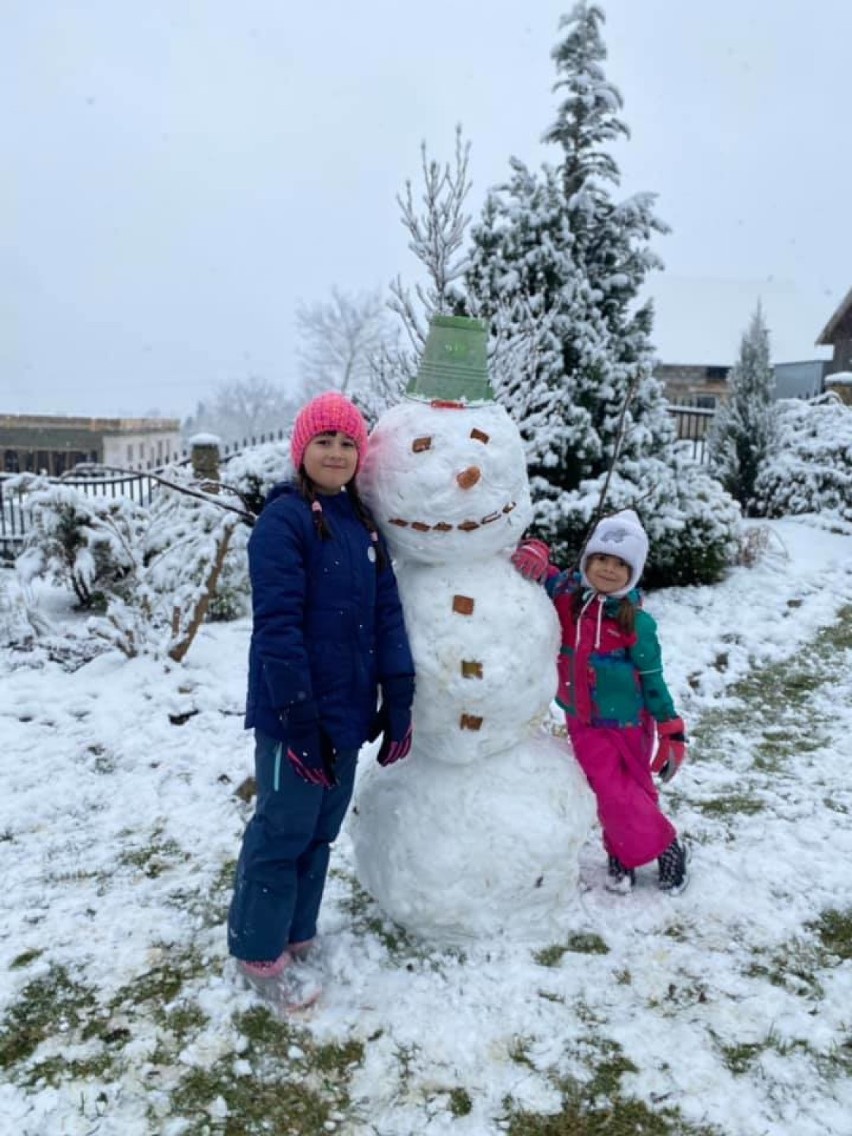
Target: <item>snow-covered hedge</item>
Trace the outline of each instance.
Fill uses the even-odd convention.
[[[147,523],[147,510],[124,497],[89,496],[72,487],[51,482],[46,478],[31,474],[22,474],[6,482],[8,491],[26,494],[30,516],[30,527],[16,562],[19,577],[25,585],[38,575],[71,588],[81,609],[105,608],[109,595],[125,595],[132,587],[136,548]]]
[[[682,453],[676,451],[672,465],[655,458],[646,458],[639,462],[624,462],[609,483],[604,513],[630,507],[638,513],[649,536],[650,550],[642,583],[650,587],[716,583],[737,559],[740,545],[741,508],[709,473]],[[563,493],[554,501],[540,495],[541,486],[533,485],[535,504],[535,530],[550,544],[554,561],[564,566],[576,563],[599,502],[604,477],[583,482],[575,493]]]
[[[776,438],[755,483],[754,511],[758,515],[775,518],[785,515],[835,511],[846,520],[852,520],[852,407],[845,406],[835,394],[825,394],[808,401],[795,399],[779,400],[776,405]]]

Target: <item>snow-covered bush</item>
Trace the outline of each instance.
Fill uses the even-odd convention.
[[[789,399],[777,401],[775,415],[776,437],[755,484],[754,511],[757,515],[771,517],[828,511],[835,511],[846,520],[852,520],[852,407],[847,406],[831,393],[808,400]]]
[[[54,483],[33,474],[23,474],[7,482],[8,491],[26,494],[31,524],[16,562],[19,577],[25,585],[38,575],[67,586],[72,590],[81,609],[104,609],[110,595],[123,595],[132,589],[136,547],[147,524],[147,510],[124,497],[89,496],[70,486]]]
[[[274,484],[289,477],[292,472],[289,450],[289,440],[261,445],[234,455],[221,469],[221,482],[239,493],[239,498],[248,512],[258,516],[269,491]],[[250,609],[250,592],[246,548],[251,529],[247,524],[241,524],[234,529],[214,596],[209,607],[208,618],[212,620],[228,620],[247,615]]]
[[[738,556],[741,513],[738,505],[704,469],[677,451],[672,463],[653,458],[624,463],[612,477],[607,490],[604,514],[630,507],[636,511],[649,535],[650,549],[642,583],[650,587],[716,583]],[[552,497],[538,496],[535,506],[535,528],[551,545],[553,560],[563,566],[576,565],[598,507],[605,475],[582,482],[578,490]],[[550,536],[553,532],[560,535],[554,541]]]
[[[147,526],[138,547],[132,593],[112,598],[104,618],[90,620],[90,629],[131,657],[144,652],[181,661],[207,615],[211,600],[215,593],[234,531],[243,525],[241,506],[232,495],[201,496],[187,471],[175,468],[168,471],[168,478],[176,487],[159,486],[149,511]]]
[[[19,578],[25,591],[38,575],[71,587],[81,608],[105,611],[106,615],[88,620],[89,633],[114,645],[130,657],[144,652],[182,660],[209,611],[236,533],[241,543],[228,584],[234,595],[226,594],[227,611],[243,614],[248,588],[244,560],[246,513],[239,497],[224,490],[218,496],[201,492],[188,471],[174,467],[166,475],[173,488],[161,483],[148,508],[121,497],[89,496],[74,488],[28,474],[12,480],[9,487],[27,494],[32,525],[16,563]]]

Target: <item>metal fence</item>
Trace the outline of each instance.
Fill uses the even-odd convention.
[[[139,505],[149,505],[159,483],[157,475],[165,474],[165,468],[155,467],[150,464],[144,469],[110,472],[108,468],[82,464],[59,477],[48,477],[50,484],[68,486],[88,496],[130,499]],[[9,482],[18,473],[0,472],[0,562],[12,562],[20,551],[25,534],[32,526],[31,511],[25,495],[9,489]],[[280,429],[218,447],[220,465],[224,465],[237,455],[258,445],[280,441],[288,436],[288,432]],[[190,452],[183,451],[182,456],[172,458],[171,465],[187,465],[192,461]]]
[[[86,495],[129,499],[141,505],[149,505],[158,484],[156,475],[164,472],[158,469],[110,473],[93,469],[86,475],[64,475],[59,478],[49,478],[50,483],[68,486]],[[23,538],[32,524],[30,510],[25,495],[10,489],[8,483],[16,475],[0,473],[0,562],[11,562],[20,551]],[[678,439],[691,444],[694,461],[703,462],[707,461],[706,435],[715,411],[688,403],[670,403],[667,410],[676,418]],[[223,448],[219,461],[224,464],[237,454],[256,445],[284,439],[284,431],[278,431]],[[187,454],[179,464],[187,464],[190,459]]]
[[[689,444],[693,460],[704,465],[708,460],[707,435],[716,412],[715,408],[701,407],[692,402],[669,403],[667,411],[675,417],[678,440]]]
[[[129,499],[140,505],[149,505],[157,483],[156,479],[146,472],[128,472],[115,475],[105,473],[82,476],[66,476],[48,479],[52,485],[68,486],[87,496]],[[11,488],[9,484],[16,475],[0,473],[0,561],[12,561],[18,553],[25,534],[32,525],[31,510],[26,494]]]

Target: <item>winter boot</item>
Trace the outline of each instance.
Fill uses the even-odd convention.
[[[689,882],[687,869],[688,854],[686,849],[676,838],[665,850],[658,859],[659,869],[659,889],[673,895],[681,894]]]
[[[614,854],[609,854],[606,886],[607,890],[620,894],[628,894],[635,885],[635,869],[627,868]]]
[[[298,961],[285,951],[280,958],[272,962],[250,962],[237,959],[237,969],[247,985],[268,1002],[280,1013],[287,1014],[308,1008],[316,1002],[323,990],[317,972],[308,964]]]

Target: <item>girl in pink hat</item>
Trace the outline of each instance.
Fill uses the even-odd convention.
[[[365,742],[383,735],[376,759],[385,766],[405,757],[410,750],[414,668],[395,578],[385,545],[357,490],[355,478],[368,446],[367,425],[354,403],[334,391],[311,400],[296,417],[290,442],[295,478],[271,489],[248,545],[253,613],[245,726],[255,731],[256,810],[244,834],[228,921],[229,948],[244,979],[283,1010],[309,1004],[321,989],[311,958],[332,843],[337,836],[352,796],[358,752]]]

